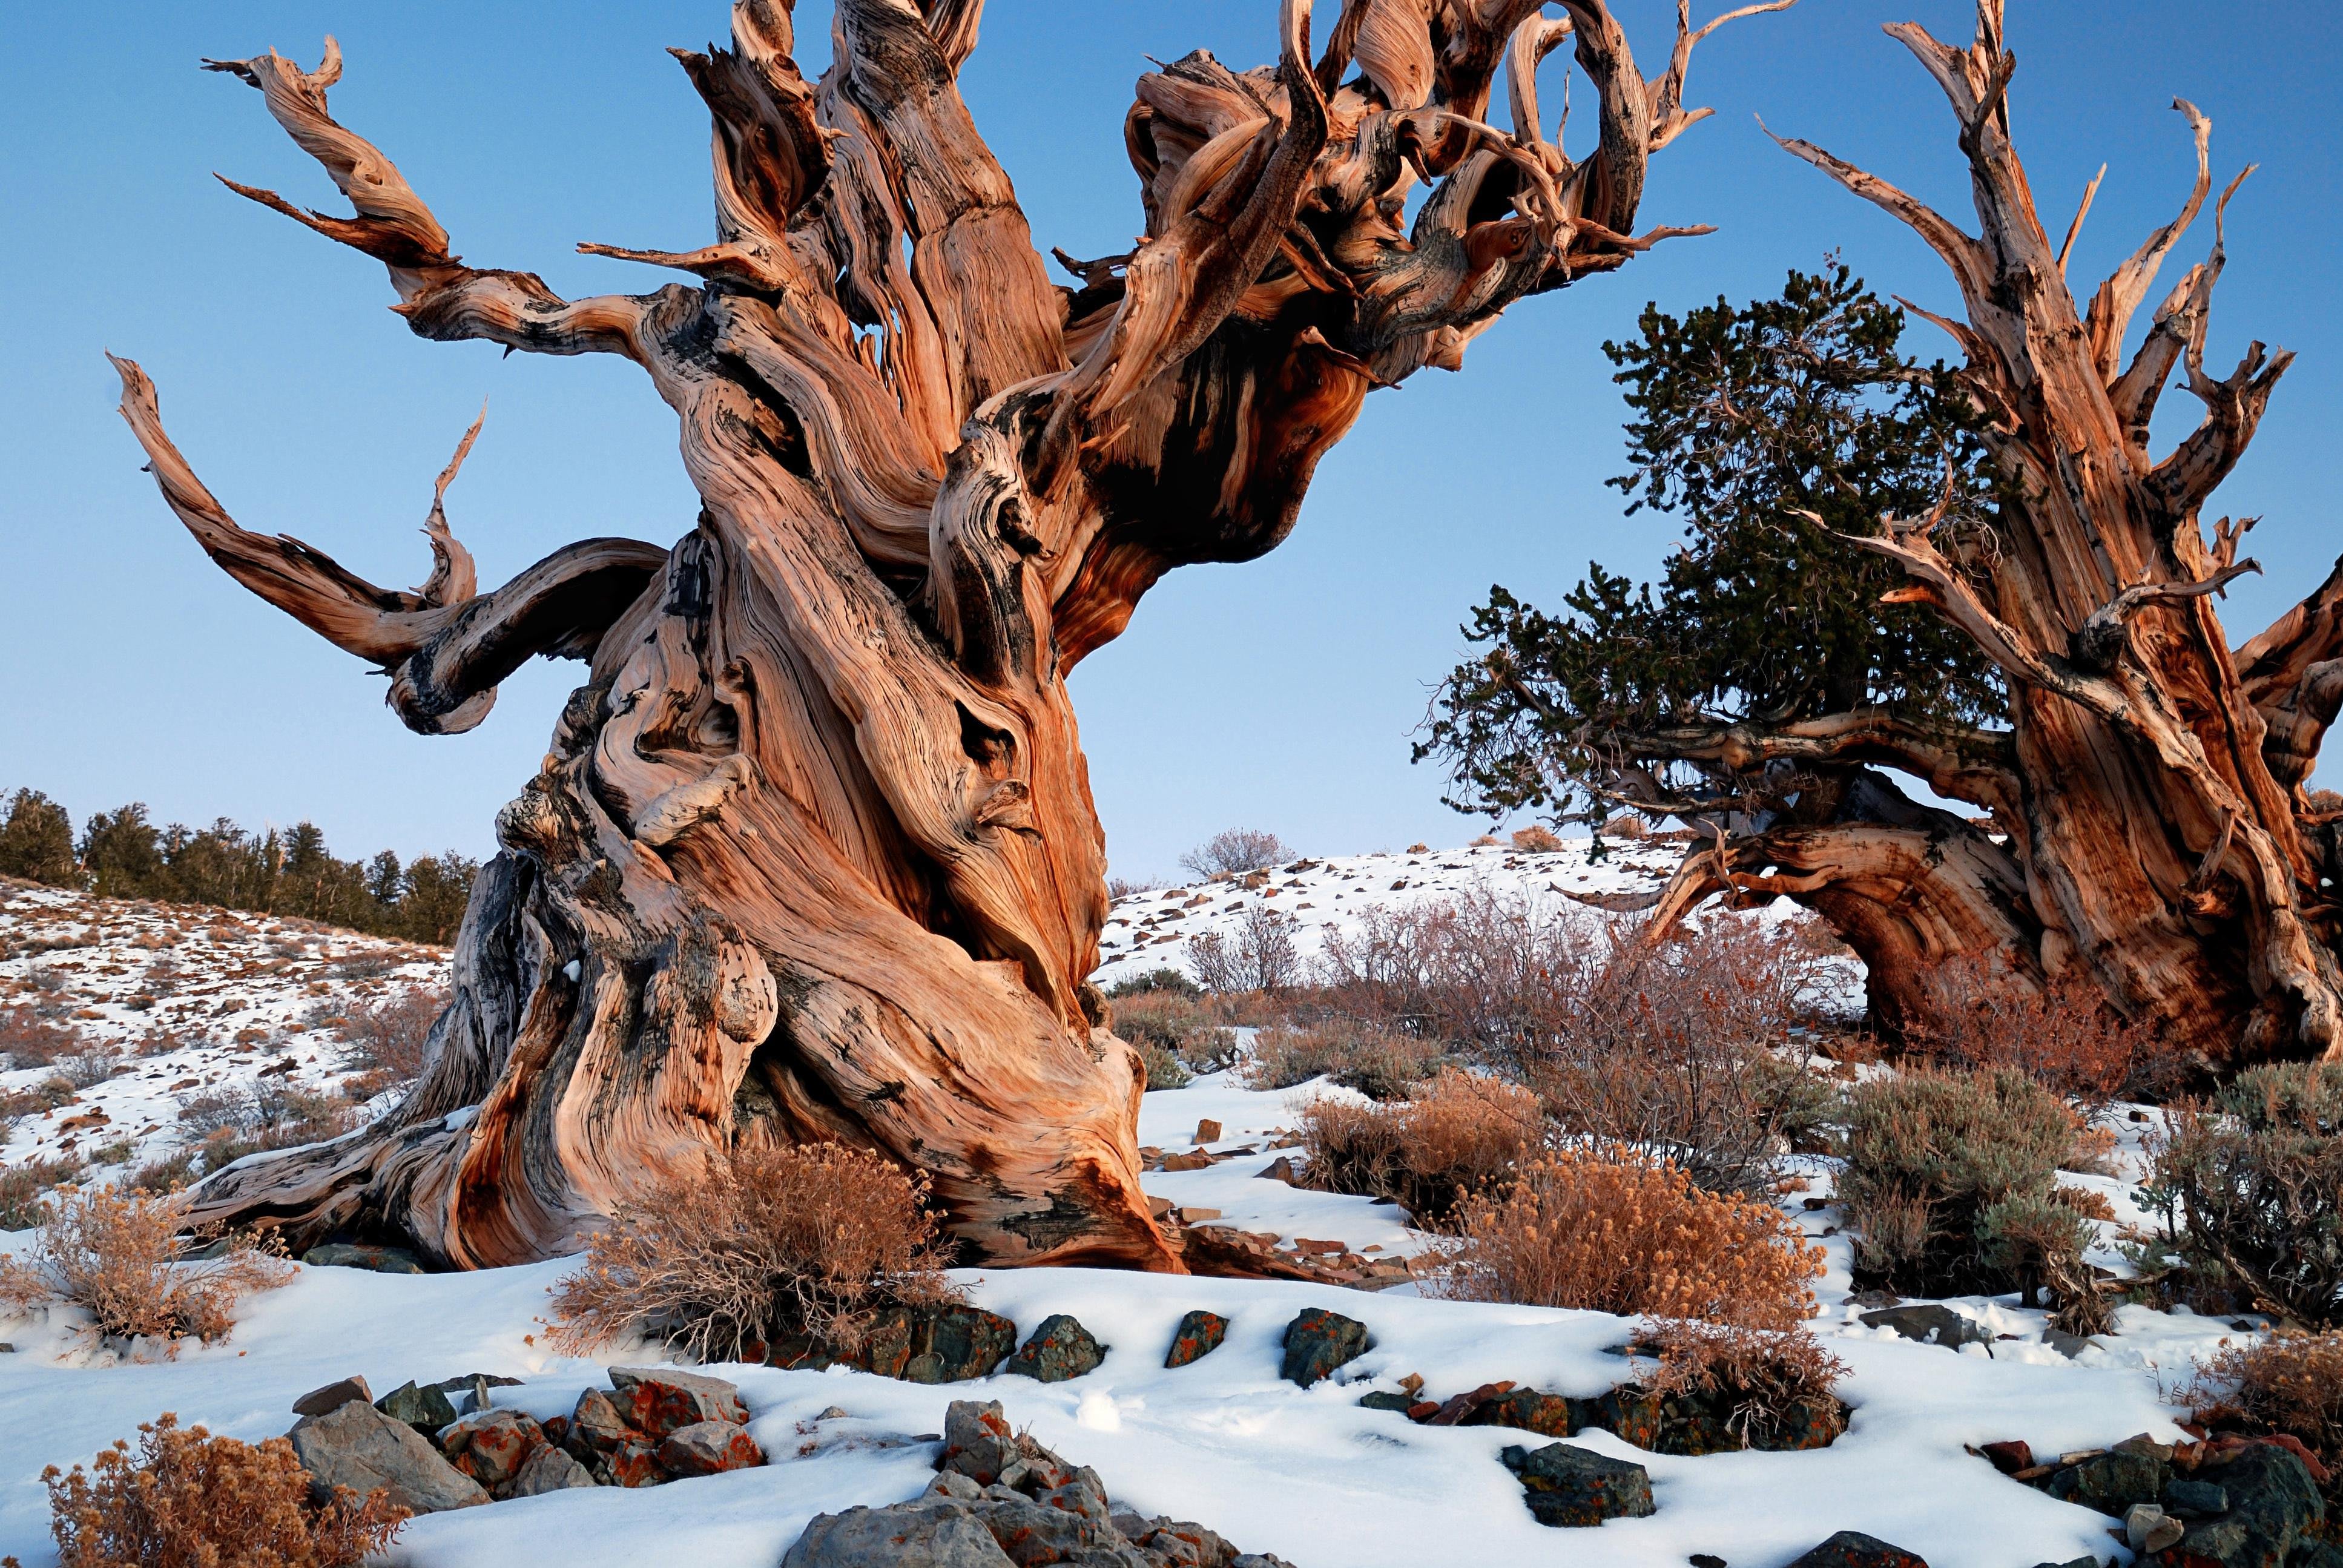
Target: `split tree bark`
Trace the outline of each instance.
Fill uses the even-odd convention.
[[[1755,829],[1714,836],[1692,849],[1656,911],[1664,925],[1714,894],[1744,904],[1785,895],[1814,907],[1869,963],[1875,1010],[1893,1025],[1932,1010],[1931,967],[1950,956],[1989,954],[2017,984],[2081,970],[2127,1015],[2160,1020],[2175,1043],[2217,1066],[2278,1056],[2343,1057],[2337,948],[2343,930],[2338,812],[2314,806],[2303,787],[2343,697],[2343,567],[2270,628],[2232,651],[2212,604],[2227,582],[2258,566],[2236,555],[2250,519],[2203,524],[2202,508],[2245,450],[2290,355],[2254,343],[2226,377],[2204,366],[2211,292],[2225,263],[2221,222],[2242,172],[2215,204],[2215,245],[2165,297],[2128,365],[2121,357],[2127,326],[2164,261],[2211,194],[2207,120],[2183,100],[2199,165],[2187,203],[2085,301],[2067,286],[2066,264],[2082,213],[2056,244],[2042,223],[2011,137],[2006,97],[2016,59],[2003,45],[2003,0],[1979,0],[1975,42],[1955,49],[1910,23],[1888,27],[1939,84],[1956,111],[1981,232],[1973,236],[1900,189],[1801,140],[1782,146],[1909,225],[1953,269],[1966,307],[1965,322],[1930,315],[1966,351],[1965,383],[1989,420],[1988,452],[2008,486],[1991,548],[1936,533],[1944,518],[1891,518],[1858,545],[1894,558],[1910,579],[1892,598],[1928,606],[1970,637],[2009,682],[2008,732],[1922,729],[1857,712],[1784,727],[1703,725],[1618,741],[1627,753],[1702,777],[1705,799],[1666,801],[1649,770],[1624,794],[1715,823],[1718,799],[1757,804]],[[2197,429],[2159,459],[2148,450],[2150,416],[2175,371],[2207,411]],[[1985,813],[1978,820],[1913,802],[1881,770],[1898,772]]]
[[[1286,537],[1318,458],[1350,427],[1366,394],[1429,365],[1456,369],[1468,342],[1515,300],[1613,269],[1676,228],[1632,235],[1649,156],[1707,112],[1683,104],[1693,30],[1684,5],[1668,67],[1647,81],[1602,0],[1566,0],[1554,20],[1534,0],[1350,0],[1313,63],[1309,0],[1283,0],[1276,66],[1236,74],[1201,52],[1142,76],[1124,128],[1146,220],[1131,253],[1066,265],[1079,286],[1051,286],[1005,174],[977,134],[955,82],[976,38],[980,0],[838,0],[832,69],[809,85],[794,65],[788,0],[736,0],[730,47],[678,55],[711,112],[718,239],[689,253],[579,247],[695,274],[699,286],[566,301],[531,274],[468,266],[387,156],[328,115],[339,51],[307,73],[275,54],[210,65],[244,80],[350,200],[350,218],[307,212],[266,189],[232,188],[385,264],[410,328],[426,337],[634,360],[675,412],[702,514],[674,548],[591,539],[484,594],[434,501],[432,578],[413,594],[375,588],[303,544],[240,530],[169,443],[147,377],[123,361],[124,410],[174,511],[236,579],[390,676],[394,710],[426,734],[477,725],[504,676],[536,653],[586,660],[541,771],[507,809],[458,942],[454,994],[425,1077],[398,1110],[356,1136],[227,1170],[196,1190],[197,1220],[280,1224],[293,1236],[397,1233],[452,1266],[503,1264],[568,1251],[610,1206],[737,1140],[844,1140],[927,1171],[970,1260],[1180,1267],[1140,1190],[1133,1124],[1142,1079],[1089,981],[1106,911],[1103,846],[1064,678],[1173,567],[1256,558]],[[1538,112],[1537,64],[1566,41],[1596,94],[1600,145],[1574,161]],[[1510,59],[1511,134],[1486,123],[1498,63]]]

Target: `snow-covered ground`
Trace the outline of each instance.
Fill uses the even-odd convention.
[[[1776,1568],[1837,1530],[1855,1528],[1898,1543],[1938,1568],[2020,1568],[2087,1555],[2128,1560],[2104,1517],[2006,1480],[1963,1445],[2022,1437],[2040,1454],[2102,1446],[2140,1432],[2177,1436],[2167,1396],[2232,1329],[2219,1321],[2126,1307],[2117,1328],[2070,1359],[2045,1342],[2043,1315],[2002,1298],[1950,1302],[2003,1339],[1958,1350],[1915,1343],[1858,1322],[1836,1210],[1803,1204],[1829,1192],[1829,1161],[1801,1165],[1810,1185],[1782,1201],[1831,1259],[1815,1329],[1850,1367],[1851,1430],[1825,1451],[1684,1458],[1645,1453],[1599,1430],[1571,1441],[1649,1467],[1658,1513],[1584,1531],[1538,1526],[1496,1452],[1524,1434],[1493,1427],[1426,1428],[1355,1402],[1413,1372],[1435,1399],[1503,1378],[1554,1393],[1594,1396],[1622,1380],[1631,1322],[1603,1314],[1437,1301],[1411,1282],[1374,1294],[1329,1285],[1173,1278],[1088,1271],[963,1271],[974,1301],[1031,1330],[1051,1312],[1071,1312],[1111,1348],[1096,1372],[1051,1386],[1011,1375],[930,1388],[852,1372],[709,1368],[739,1382],[769,1465],[652,1489],[568,1491],[413,1521],[392,1561],[437,1568],[690,1563],[696,1568],[770,1568],[814,1513],[907,1500],[927,1485],[949,1400],[1001,1399],[1011,1422],[1105,1477],[1119,1503],[1205,1523],[1235,1542],[1311,1568],[1442,1564],[1680,1564],[1704,1552],[1740,1568]],[[0,1553],[51,1563],[40,1468],[86,1458],[162,1412],[252,1441],[286,1431],[300,1393],[356,1372],[378,1390],[480,1372],[522,1378],[497,1400],[540,1416],[566,1412],[603,1366],[647,1360],[640,1347],[614,1347],[598,1362],[556,1356],[542,1343],[558,1262],[465,1275],[401,1276],[304,1267],[290,1286],[250,1300],[231,1339],[164,1362],[130,1363],[94,1342],[66,1309],[1,1320]],[[434,977],[432,954],[363,980],[337,979],[335,962],[367,940],[253,923],[240,948],[206,914],[10,891],[0,932],[21,946],[30,921],[91,930],[96,945],[36,954],[87,999],[90,1027],[136,1038],[165,1018],[225,1036],[157,1072],[85,1091],[124,1127],[169,1127],[174,1081],[226,1081],[287,1057],[307,1081],[331,1079],[334,1052],[296,1026],[335,990]],[[1255,1092],[1223,1072],[1143,1098],[1140,1141],[1170,1155],[1192,1151],[1200,1120],[1221,1123],[1211,1150],[1252,1149],[1199,1171],[1151,1172],[1146,1191],[1186,1211],[1220,1210],[1218,1222],[1397,1258],[1425,1247],[1393,1207],[1262,1179],[1302,1100],[1330,1086]],[[1648,889],[1677,849],[1623,849],[1614,865],[1587,867],[1581,846],[1552,856],[1493,849],[1333,860],[1274,884],[1328,920],[1476,873],[1517,877],[1523,891]],[[1279,1336],[1304,1306],[1327,1307],[1366,1323],[1374,1347],[1334,1378],[1305,1392],[1279,1379]],[[1228,1342],[1188,1368],[1162,1370],[1175,1322],[1193,1307],[1231,1318]],[[142,1011],[127,1007],[149,951],[180,959],[174,995]],[[2137,1175],[2135,1127],[2122,1122],[2121,1174],[2077,1179],[2128,1211]],[[16,1129],[9,1160],[58,1141],[37,1120]],[[242,1029],[275,1032],[263,1050],[234,1048]],[[1134,956],[1151,968],[1173,945],[1151,940]],[[1149,896],[1145,910],[1186,905],[1185,893]],[[1215,915],[1237,897],[1216,883]],[[0,972],[22,983],[23,955]]]

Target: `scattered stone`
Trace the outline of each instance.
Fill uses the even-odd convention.
[[[890,1309],[880,1314],[860,1349],[850,1353],[800,1340],[769,1348],[767,1358],[770,1364],[791,1369],[818,1369],[840,1362],[891,1378],[924,1385],[965,1381],[990,1375],[1017,1347],[1017,1325],[1007,1318],[965,1304],[949,1303],[935,1306]]]
[[[589,1388],[581,1394],[568,1422],[569,1437],[596,1450],[608,1452],[635,1435],[607,1392],[601,1390]]]
[[[1003,1373],[1028,1376],[1044,1383],[1062,1382],[1087,1374],[1102,1363],[1104,1350],[1089,1332],[1071,1315],[1055,1313],[1045,1319],[1021,1348],[1001,1369]]]
[[[924,1495],[905,1503],[817,1516],[782,1560],[782,1568],[1008,1568],[1011,1564],[1079,1563],[1084,1568],[1291,1568],[1274,1557],[1244,1553],[1202,1525],[1111,1511],[1102,1478],[1011,1430],[999,1403],[955,1401],[948,1408],[940,1471]]]
[[[603,1457],[604,1467],[609,1477],[609,1483],[622,1488],[640,1488],[662,1484],[669,1478],[659,1465],[654,1446],[637,1438],[630,1438],[620,1442]]]
[[[513,1480],[534,1450],[548,1445],[545,1431],[535,1420],[515,1410],[493,1409],[475,1416],[467,1416],[439,1434],[439,1447],[451,1464],[494,1493]]]
[[[1175,1369],[1188,1365],[1219,1347],[1224,1342],[1229,1321],[1216,1313],[1203,1310],[1190,1310],[1180,1321],[1164,1363],[1165,1369]]]
[[[596,1486],[596,1481],[588,1468],[561,1448],[549,1443],[534,1451],[513,1478],[508,1495],[516,1498],[532,1496],[559,1490]]]
[[[1491,1399],[1465,1416],[1461,1425],[1496,1425],[1532,1432],[1544,1436],[1561,1438],[1574,1435],[1580,1426],[1573,1421],[1571,1400],[1526,1388],[1513,1388]]]
[[[1301,1171],[1288,1155],[1282,1155],[1256,1174],[1256,1178],[1272,1180],[1294,1186],[1302,1186]]]
[[[1364,1324],[1324,1309],[1312,1308],[1302,1311],[1289,1325],[1284,1334],[1282,1376],[1306,1389],[1365,1352],[1371,1342]]]
[[[1729,1568],[1726,1560],[1714,1554],[1698,1553],[1690,1554],[1689,1561],[1693,1568]]]
[[[677,1478],[703,1475],[759,1466],[765,1462],[765,1455],[743,1426],[726,1421],[709,1420],[684,1426],[668,1434],[659,1446],[656,1455],[661,1467]]]
[[[312,1391],[295,1401],[290,1410],[297,1416],[322,1415],[342,1404],[354,1400],[372,1403],[373,1397],[363,1375],[354,1375]]]
[[[1522,1480],[1529,1510],[1540,1523],[1554,1527],[1592,1527],[1612,1518],[1648,1516],[1655,1512],[1648,1473],[1643,1466],[1558,1442],[1531,1452],[1515,1444],[1502,1451],[1499,1459]]]
[[[386,1415],[407,1424],[427,1437],[432,1437],[458,1419],[458,1412],[442,1390],[436,1386],[420,1387],[411,1381],[375,1402],[375,1407]]]
[[[2070,1360],[2076,1359],[2094,1342],[2088,1338],[2053,1329],[2046,1331],[2043,1342],[2056,1352]]]
[[[2138,1448],[2117,1447],[2060,1470],[2049,1476],[2044,1488],[2050,1495],[2121,1519],[2134,1503],[2157,1500],[2169,1473],[2168,1464],[2150,1445]]]
[[[2167,1483],[2160,1498],[2167,1513],[2184,1520],[2212,1518],[2226,1513],[2230,1506],[2227,1490],[2214,1482],[2177,1478]]]
[[[2036,1462],[2029,1444],[2022,1439],[1984,1444],[1978,1452],[2002,1473],[2013,1475],[2021,1471],[2032,1469]]]
[[[1223,1219],[1223,1211],[1218,1209],[1201,1207],[1183,1207],[1177,1211],[1182,1223],[1191,1225]]]
[[[2126,1540],[2136,1552],[2152,1554],[2177,1543],[2185,1533],[2185,1526],[2181,1521],[2169,1516],[2159,1504],[2142,1503],[2132,1505],[2124,1517]]]
[[[712,1421],[745,1425],[749,1414],[734,1384],[718,1379],[667,1368],[611,1368],[612,1402],[628,1425],[653,1439],[662,1438],[689,1424]]]
[[[416,1253],[401,1248],[346,1243],[329,1243],[307,1250],[299,1261],[309,1267],[345,1267],[394,1274],[423,1274],[428,1271]]]
[[[1967,1343],[1990,1343],[1991,1332],[1983,1326],[1941,1304],[1925,1303],[1916,1305],[1892,1307],[1863,1313],[1860,1320],[1865,1326],[1888,1328],[1900,1336],[1923,1343],[1940,1344],[1956,1350]]]
[[[1222,1126],[1219,1121],[1200,1118],[1192,1141],[1200,1145],[1222,1141]]]
[[[1198,1151],[1190,1153],[1167,1155],[1159,1163],[1158,1170],[1167,1172],[1180,1172],[1209,1169],[1215,1161],[1211,1154]]]
[[[337,1486],[347,1486],[362,1496],[378,1488],[387,1491],[390,1501],[422,1514],[488,1503],[488,1495],[475,1480],[458,1470],[409,1425],[366,1403],[350,1401],[321,1415],[304,1417],[287,1434],[297,1458],[311,1477],[313,1493],[322,1501]]]
[[[1356,1402],[1363,1408],[1407,1414],[1419,1402],[1404,1393],[1387,1391],[1373,1391],[1362,1396]]]
[[[2196,1480],[2211,1482],[2222,1491],[2230,1507],[2221,1517],[2187,1523],[2183,1537],[2144,1559],[2160,1568],[2276,1568],[2283,1563],[2293,1568],[2308,1568],[2303,1549],[2315,1546],[2327,1513],[2314,1474],[2299,1455],[2273,1442],[2248,1442],[2234,1444],[2208,1444],[2199,1460]]]
[[[1924,1560],[1899,1547],[1858,1532],[1840,1531],[1791,1563],[1787,1568],[1928,1568]]]

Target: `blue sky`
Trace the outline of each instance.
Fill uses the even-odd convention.
[[[0,784],[45,787],[76,814],[142,798],[165,819],[317,820],[341,852],[491,849],[491,815],[533,769],[578,665],[532,665],[472,736],[415,738],[380,706],[380,679],[245,593],[201,558],[140,472],[101,347],[144,362],[180,447],[246,528],[294,533],[381,582],[419,582],[430,480],[485,395],[490,417],[448,508],[491,582],[569,539],[607,532],[671,540],[695,514],[668,414],[630,366],[422,343],[405,332],[378,267],[226,192],[213,170],[330,208],[332,186],[266,119],[257,95],[196,63],[277,48],[309,64],[332,31],[347,56],[335,112],[397,160],[473,263],[535,269],[565,294],[651,288],[672,276],[572,253],[579,239],[684,250],[709,237],[705,115],[665,48],[723,35],[719,0],[566,4],[216,0],[204,5],[29,6],[10,24],[19,73],[0,106],[0,162],[15,241],[0,250],[6,377],[0,377]],[[1968,218],[1966,184],[1943,99],[1879,24],[1912,16],[1965,42],[1970,11],[1954,0],[1808,0],[1721,31],[1694,56],[1692,97],[1719,111],[1654,161],[1643,222],[1719,226],[1585,285],[1521,306],[1473,346],[1461,377],[1429,371],[1371,399],[1361,424],[1324,466],[1292,539],[1262,562],[1175,573],[1073,683],[1116,871],[1153,874],[1216,828],[1262,825],[1312,853],[1460,840],[1481,829],[1440,805],[1440,775],[1408,763],[1408,736],[1460,646],[1456,625],[1494,580],[1552,602],[1594,560],[1644,574],[1675,537],[1666,519],[1620,518],[1621,409],[1598,345],[1630,331],[1638,309],[1764,294],[1835,247],[1879,288],[1950,309],[1949,280],[1901,227],[1774,147],[1754,120],[1815,141]],[[2304,592],[2343,546],[2334,518],[2343,390],[2338,12],[2306,0],[2216,9],[2176,0],[2011,0],[2017,140],[2054,228],[2102,160],[2110,166],[2074,267],[2095,281],[2178,206],[2192,168],[2176,93],[2213,117],[2216,178],[2261,164],[2230,209],[2230,266],[2216,303],[2211,357],[2225,369],[2251,337],[2299,351],[2253,451],[2216,508],[2266,518],[2248,547],[2269,572],[2237,584],[2222,614],[2239,641]],[[1275,0],[994,0],[963,87],[1045,245],[1088,256],[1125,249],[1139,217],[1119,128],[1135,74],[1201,45],[1242,66],[1272,52]],[[1664,58],[1672,5],[1613,0],[1648,69]],[[828,6],[804,0],[807,67],[820,65]],[[2195,417],[2191,399],[2167,398],[2167,441]],[[2177,266],[2202,256],[2210,226],[2183,242]],[[1950,350],[1923,324],[1911,337],[1928,355]]]

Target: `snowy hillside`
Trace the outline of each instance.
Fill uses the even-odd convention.
[[[186,1141],[178,1112],[192,1096],[225,1101],[264,1088],[329,1095],[355,1076],[327,1020],[411,988],[444,986],[448,959],[444,951],[299,921],[204,908],[106,900],[17,882],[0,882],[0,1010],[11,1010],[18,1024],[67,1031],[80,1039],[76,1053],[0,1072],[0,1091],[15,1102],[19,1116],[0,1155],[0,1165],[63,1158],[85,1161],[96,1178],[166,1156]],[[63,1076],[74,1084],[72,1100],[36,1108],[21,1102]]]
[[[1977,1342],[1949,1349],[1862,1322],[1824,1157],[1795,1162],[1805,1184],[1780,1200],[1830,1258],[1815,1330],[1849,1366],[1850,1429],[1827,1449],[1684,1457],[1644,1452],[1600,1429],[1570,1442],[1647,1468],[1657,1512],[1586,1530],[1542,1527],[1498,1453],[1534,1436],[1496,1425],[1430,1426],[1357,1402],[1413,1375],[1433,1401],[1499,1381],[1584,1399],[1623,1382],[1632,1322],[1610,1315],[1433,1300],[1405,1269],[1430,1243],[1394,1206],[1276,1181],[1301,1102],[1332,1085],[1256,1092],[1225,1071],[1143,1097],[1139,1137],[1156,1156],[1214,1156],[1193,1170],[1151,1170],[1144,1188],[1182,1218],[1370,1261],[1385,1290],[1059,1270],[960,1272],[977,1305],[1015,1320],[1021,1338],[1051,1313],[1071,1313],[1109,1348],[1097,1370],[1057,1384],[1009,1374],[928,1387],[846,1370],[704,1369],[738,1383],[768,1464],[641,1490],[587,1486],[420,1517],[408,1525],[392,1561],[433,1568],[500,1568],[556,1559],[568,1568],[687,1563],[697,1568],[772,1568],[814,1514],[903,1502],[930,1485],[950,1400],[1001,1400],[1011,1423],[1104,1477],[1117,1507],[1202,1522],[1242,1546],[1309,1568],[1488,1564],[1669,1565],[1710,1553],[1737,1568],[1779,1568],[1838,1530],[1862,1530],[1946,1568],[2128,1560],[2107,1517],[2008,1480],[1970,1448],[2016,1438],[2045,1456],[2180,1433],[2167,1397],[2233,1328],[2222,1321],[2126,1306],[2114,1334],[2054,1345],[2043,1314],[2002,1296],[1949,1302]],[[655,1359],[641,1347],[615,1347],[594,1362],[552,1354],[543,1342],[558,1262],[466,1275],[408,1276],[305,1266],[290,1286],[251,1298],[228,1341],[137,1362],[92,1335],[77,1308],[38,1308],[0,1324],[0,1552],[52,1563],[40,1468],[87,1458],[164,1411],[249,1441],[285,1432],[300,1395],[356,1372],[378,1391],[480,1372],[519,1379],[493,1402],[541,1418],[568,1412],[606,1368]],[[0,1007],[69,999],[72,1022],[127,1055],[128,1070],[17,1124],[1,1159],[13,1162],[128,1140],[117,1168],[166,1151],[188,1096],[277,1078],[325,1091],[346,1079],[338,1047],[316,1020],[397,986],[441,980],[444,954],[282,922],[89,900],[12,885],[0,890]],[[1488,887],[1538,895],[1651,891],[1681,847],[1624,844],[1597,865],[1579,842],[1544,855],[1495,848],[1305,862],[1262,880],[1146,894],[1118,902],[1105,980],[1177,960],[1185,939],[1267,905],[1291,909],[1310,942],[1371,907]],[[1373,1341],[1365,1354],[1309,1389],[1280,1377],[1280,1337],[1299,1311],[1314,1306],[1357,1319]],[[1229,1319],[1227,1342],[1192,1365],[1164,1369],[1175,1324],[1193,1308]],[[2134,1216],[2137,1126],[2125,1121],[2117,1176],[2076,1177]],[[55,1071],[41,1066],[0,1080],[18,1091]]]

